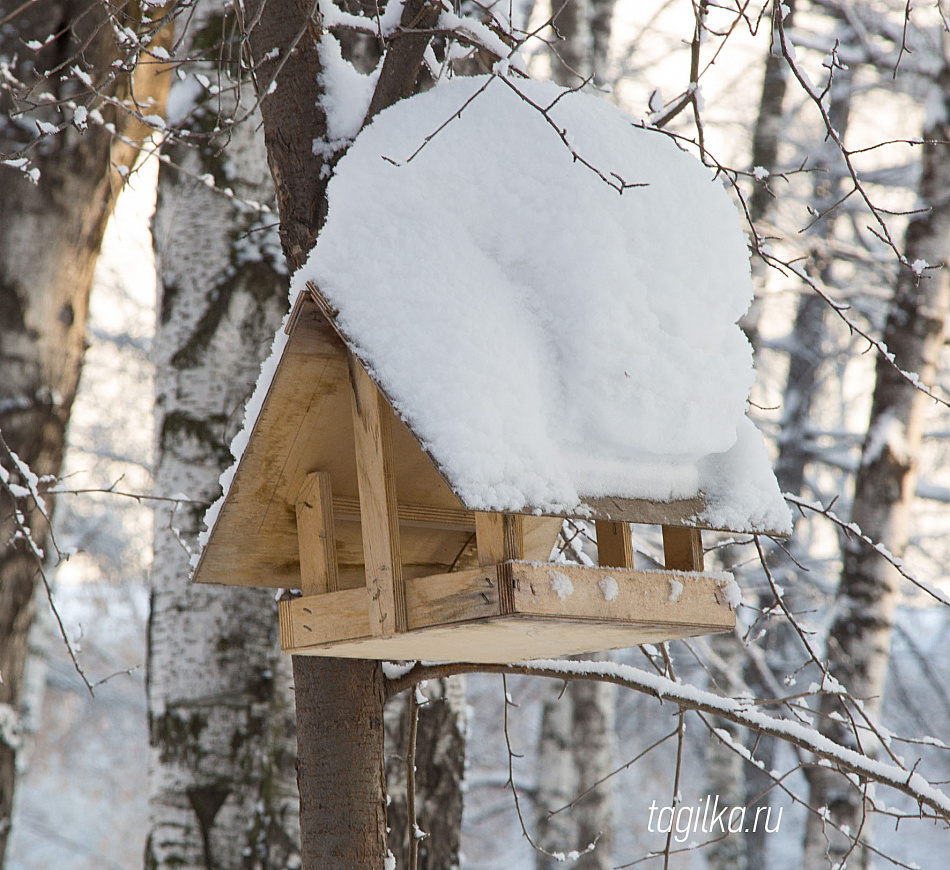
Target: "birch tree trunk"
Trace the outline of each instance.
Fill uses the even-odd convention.
[[[563,685],[551,686],[548,698],[543,702],[538,754],[536,813],[537,843],[546,852],[568,851],[576,841],[577,827],[573,816],[566,811],[551,815],[567,805],[577,795],[577,777],[571,750],[572,746],[571,733],[573,706]],[[558,863],[546,853],[538,852],[536,856],[536,870],[550,870]]]
[[[105,5],[94,1],[50,2],[25,4],[6,16],[0,32],[0,57],[5,63],[5,77],[0,96],[0,155],[14,155],[39,136],[37,121],[52,125],[28,154],[39,174],[34,184],[22,170],[0,163],[0,431],[7,445],[40,476],[59,474],[65,445],[65,432],[78,383],[84,347],[86,316],[93,272],[105,227],[119,189],[149,131],[130,114],[113,109],[68,73],[45,74],[72,63],[99,86],[101,94],[123,101],[130,94],[131,80],[124,68],[111,66],[122,54],[107,19]],[[12,546],[11,505],[5,490],[0,490],[0,722],[0,865],[6,848],[15,783],[17,731],[28,630],[34,614],[33,594],[40,567],[23,542]],[[151,99],[150,113],[162,110],[166,79],[154,63],[136,71],[135,93],[141,101]],[[45,547],[48,528],[38,509],[25,517],[36,543]],[[148,23],[133,6],[123,21],[134,28]],[[91,123],[76,106],[99,110],[102,124]],[[3,450],[0,460],[12,472],[10,456]],[[10,116],[18,110],[24,112],[15,122]]]
[[[537,836],[539,845],[547,852],[585,851],[592,842],[596,844],[593,850],[581,855],[574,865],[581,870],[607,870],[612,867],[612,784],[610,780],[596,785],[612,771],[615,710],[615,690],[610,684],[577,680],[569,683],[562,693],[557,690],[543,705],[538,757]],[[541,851],[536,856],[537,870],[553,870],[562,863]],[[582,656],[587,660],[607,661],[607,654]],[[555,812],[575,801],[572,809]]]
[[[883,358],[878,357],[871,413],[856,482],[852,519],[871,539],[901,557],[908,541],[908,523],[916,486],[924,415],[929,399]],[[836,600],[836,616],[828,636],[827,653],[831,673],[848,689],[851,697],[863,699],[865,711],[876,719],[882,706],[900,576],[879,551],[853,538],[846,543],[842,574]],[[946,265],[920,273],[908,267],[901,268],[882,337],[900,370],[916,372],[924,385],[933,385],[950,301],[950,277]],[[950,256],[950,157],[943,143],[950,135],[950,69],[945,64],[936,81],[940,110],[928,114],[918,200],[930,206],[928,212],[912,217],[905,238],[906,263],[946,264]],[[869,833],[863,822],[863,795],[842,777],[818,766],[810,771],[810,805],[828,808],[830,822],[850,829],[845,837],[813,813],[808,817],[803,864],[808,870],[835,865],[851,852],[854,837]],[[841,711],[836,696],[823,695],[820,719],[822,732],[840,744],[856,746],[855,735],[830,713]],[[858,847],[857,865],[868,866],[868,851]]]
[[[276,607],[272,591],[194,586],[190,581],[190,558],[207,504],[219,495],[218,476],[232,462],[228,445],[242,424],[244,407],[287,306],[287,279],[272,217],[239,201],[272,203],[274,191],[257,119],[252,118],[235,128],[226,152],[210,141],[194,145],[174,144],[165,151],[172,163],[162,164],[153,232],[159,270],[159,322],[156,334],[157,450],[154,484],[157,494],[169,497],[185,492],[193,501],[171,511],[162,505],[156,512],[149,635],[150,816],[145,861],[147,869],[270,870],[291,866],[299,854],[294,763],[292,676],[277,647]],[[198,93],[180,135],[197,137],[235,107],[228,85],[236,84],[241,73],[235,67],[221,69],[211,48],[212,60],[184,65],[175,105]],[[221,3],[200,6],[187,31],[182,55],[200,57],[236,27]],[[201,88],[201,74],[224,90],[219,96]],[[224,186],[232,188],[237,200],[223,193]]]

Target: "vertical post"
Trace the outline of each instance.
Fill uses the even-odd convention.
[[[369,619],[373,635],[384,636],[404,632],[407,626],[405,592],[401,561],[396,491],[392,465],[391,408],[352,352],[349,356],[349,369],[353,403],[353,415],[362,535],[367,586],[370,592]]]
[[[633,544],[631,534],[630,524],[626,522],[599,521],[595,523],[596,529],[598,553],[598,564],[603,567],[634,568]]]
[[[683,571],[702,571],[704,567],[703,549],[700,529],[662,526],[665,564],[667,569]]]
[[[332,495],[330,475],[322,471],[307,475],[295,502],[301,575],[301,590],[304,596],[339,591],[338,567],[332,508]]]
[[[523,517],[519,515],[476,512],[475,516],[477,545],[479,565],[484,566],[498,564],[503,562],[522,559],[524,551],[524,538]]]

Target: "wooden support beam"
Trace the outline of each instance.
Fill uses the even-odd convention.
[[[349,368],[353,402],[353,415],[361,524],[367,587],[369,591],[369,615],[371,631],[375,636],[386,636],[406,631],[407,625],[405,591],[401,561],[398,511],[392,461],[392,411],[356,357],[349,353]]]
[[[524,548],[524,532],[523,517],[519,515],[475,512],[476,539],[479,565],[486,566],[523,558]]]
[[[458,509],[399,503],[398,508],[398,516],[400,525],[451,531],[472,531],[475,521],[473,512]],[[333,510],[338,520],[360,520],[360,507],[358,498],[342,496],[333,496]]]
[[[596,527],[599,565],[603,567],[615,567],[633,569],[634,565],[633,545],[630,524],[626,522],[616,522],[597,520]]]
[[[693,528],[662,526],[665,565],[668,570],[693,571],[702,571],[704,564],[701,530]]]
[[[339,591],[338,567],[333,517],[333,504],[330,475],[322,471],[307,475],[295,502],[301,577],[301,592],[306,596]]]

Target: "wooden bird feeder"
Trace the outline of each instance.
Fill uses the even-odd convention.
[[[583,567],[547,561],[562,523],[562,516],[479,512],[468,509],[333,325],[336,313],[312,284],[299,298],[286,327],[289,337],[259,415],[195,574],[196,582],[300,590],[300,597],[285,596],[279,603],[281,648],[288,653],[364,658],[508,662],[625,647],[732,630],[736,617],[725,599],[722,575],[704,573],[701,531],[689,523],[703,509],[702,497],[674,503],[616,498],[585,499],[583,518],[596,521],[599,566]],[[637,570],[634,565],[630,523],[662,525],[666,570]]]

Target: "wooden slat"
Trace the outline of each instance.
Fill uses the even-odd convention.
[[[397,511],[400,524],[454,531],[474,530],[475,526],[475,517],[473,512],[463,510],[432,506],[398,503]],[[342,518],[358,520],[360,509],[358,498],[335,496],[333,500],[333,509],[335,514]]]
[[[734,626],[735,618],[730,608],[719,600],[721,577],[709,574],[697,574],[685,583],[674,574],[663,571],[644,571],[521,562],[508,563],[514,589],[514,612],[520,614],[663,625],[692,625],[713,631],[727,630]],[[502,575],[499,565],[500,583]]]
[[[502,516],[498,514],[475,512],[476,537],[479,566],[489,566],[504,561],[504,538],[502,520]]]
[[[370,591],[363,587],[325,594],[279,601],[282,648],[286,653],[315,644],[324,644],[371,636],[369,614]]]
[[[410,579],[406,581],[407,610],[409,629],[416,629],[435,625],[456,623],[500,615],[497,571],[493,566],[485,569],[480,568],[443,575]]]
[[[681,528],[664,526],[662,530],[664,550],[664,562],[666,567],[671,570],[688,571],[702,571],[704,566],[701,530],[693,528]]]
[[[353,354],[349,354],[349,365],[353,402],[353,418],[366,582],[370,591],[369,616],[372,634],[385,636],[407,630],[406,607],[400,548],[396,489],[392,460],[392,412],[363,367]]]
[[[545,659],[604,650],[625,648],[648,643],[653,644],[710,633],[701,627],[600,624],[593,622],[523,617],[497,617],[480,621],[423,629],[385,638],[373,638],[283,650],[295,654],[385,660],[425,660],[488,663],[512,663],[536,659]]]
[[[634,568],[634,562],[633,545],[630,526],[625,522],[614,522],[600,520],[596,522],[596,529],[599,565],[603,567],[616,567],[630,569]]]
[[[366,587],[279,601],[281,643],[286,652],[295,648],[372,637],[369,615],[370,593]],[[474,569],[457,573],[410,579],[406,583],[406,592],[409,629],[419,629],[434,625],[443,625],[497,616],[499,611],[496,571],[492,569]]]
[[[479,565],[486,566],[523,558],[524,550],[524,519],[521,515],[475,512],[475,523]]]
[[[330,475],[323,472],[315,472],[308,475],[295,503],[301,576],[301,590],[304,596],[333,592],[339,590],[338,565],[333,518],[333,505]]]

